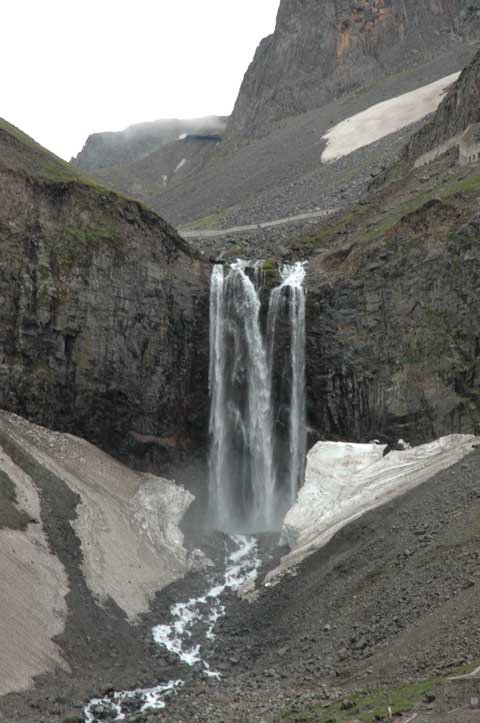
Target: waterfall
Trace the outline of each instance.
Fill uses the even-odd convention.
[[[274,379],[276,358],[275,348],[278,332],[277,327],[283,316],[287,322],[290,339],[289,364],[283,363],[287,368],[287,390],[283,393],[277,393],[277,400],[273,392],[272,405],[281,409],[287,396],[288,408],[288,451],[283,466],[286,470],[284,484],[280,484],[280,472],[277,476],[279,485],[277,504],[282,517],[294,503],[299,486],[303,480],[306,451],[305,369],[305,291],[304,287],[305,267],[303,263],[283,266],[280,271],[282,283],[272,291],[269,306],[267,333],[269,341],[269,361],[271,378]],[[277,447],[285,443],[277,440]]]
[[[305,295],[303,284],[305,273],[303,264],[285,267],[281,271],[282,284],[271,292],[265,334],[262,330],[263,323],[261,299],[262,283],[261,264],[236,261],[225,274],[222,266],[215,265],[212,272],[210,298],[210,401],[209,516],[212,525],[226,531],[256,532],[277,529],[285,513],[293,503],[303,474],[305,454],[305,385],[304,378],[305,356]],[[286,372],[288,383],[279,393],[273,391],[279,321],[284,323],[286,318],[288,329],[289,359]],[[283,435],[278,433],[277,412],[279,408],[289,408],[288,447],[285,464],[279,465],[277,450],[285,448]]]

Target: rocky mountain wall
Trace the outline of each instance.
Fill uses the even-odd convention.
[[[360,241],[351,234],[351,240],[317,254],[309,263],[307,317],[307,364],[309,421],[323,439],[343,439],[366,441],[376,438],[390,443],[402,438],[412,443],[424,442],[452,432],[480,433],[480,345],[477,297],[480,286],[480,258],[478,244],[480,221],[477,213],[452,203],[433,200],[405,216],[392,228],[373,241],[364,235]],[[462,223],[468,213],[471,219]]]
[[[417,159],[461,133],[470,125],[480,121],[480,53],[478,53],[471,63],[465,68],[460,77],[442,102],[431,120],[412,136],[402,153],[401,160],[409,165],[414,164]]]
[[[478,39],[480,27],[480,2],[467,0],[388,0],[281,0],[274,34],[262,41],[246,74],[228,128],[229,134],[239,141],[245,141],[266,133],[274,122],[316,108],[346,93],[365,88],[378,79],[429,61],[440,55],[452,46]]]
[[[51,428],[74,432],[119,455],[164,445],[172,447],[187,446],[195,435],[203,436],[208,403],[208,290],[209,264],[197,257],[173,229],[146,207],[96,186],[93,182],[63,177],[64,166],[37,146],[28,147],[23,137],[0,131],[0,406]]]

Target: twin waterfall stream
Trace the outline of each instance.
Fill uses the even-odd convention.
[[[279,529],[283,517],[294,502],[304,470],[306,441],[305,424],[305,314],[304,265],[300,263],[280,269],[281,283],[270,292],[266,314],[262,314],[262,298],[265,294],[261,261],[253,265],[239,260],[225,273],[222,265],[214,265],[211,282],[210,309],[210,451],[209,514],[211,527],[228,532],[265,532]]]
[[[210,291],[210,362],[209,377],[210,397],[209,518],[208,527],[227,533],[224,572],[206,573],[207,592],[186,602],[178,602],[170,608],[170,622],[153,627],[153,640],[172,654],[183,664],[198,669],[205,677],[221,679],[220,673],[210,669],[194,631],[203,628],[205,641],[215,640],[215,624],[226,612],[221,598],[227,589],[235,590],[256,577],[261,562],[254,533],[280,530],[283,517],[294,502],[304,471],[306,447],[305,400],[305,264],[298,263],[280,268],[280,283],[269,292],[267,281],[272,277],[262,272],[262,262],[250,263],[239,260],[226,269],[218,263],[213,267]],[[168,697],[185,685],[182,679],[161,682],[152,688],[110,692],[106,697],[91,700],[84,710],[86,723],[127,720],[132,713],[165,708]]]

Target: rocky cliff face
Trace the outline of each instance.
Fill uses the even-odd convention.
[[[433,150],[464,131],[469,125],[480,121],[480,52],[465,69],[457,82],[451,89],[439,107],[431,121],[413,135],[403,152],[401,160],[410,165],[414,163],[420,156]]]
[[[133,125],[120,132],[112,132],[96,133],[89,136],[81,152],[71,161],[73,165],[90,173],[121,164],[129,164],[147,157],[152,153],[159,150],[162,146],[177,140],[182,135],[202,132],[207,133],[223,133],[226,125],[226,118],[215,116],[203,118],[186,120],[174,119],[159,120],[153,122]]]
[[[48,427],[73,432],[127,457],[132,447],[161,444],[179,447],[203,428],[207,403],[208,335],[208,265],[197,257],[171,227],[142,205],[101,189],[9,125],[0,123],[0,407],[21,414]]]
[[[230,134],[239,139],[248,139],[263,134],[277,120],[316,108],[345,93],[363,88],[375,80],[398,72],[399,68],[407,68],[427,62],[454,45],[478,36],[480,25],[480,2],[468,0],[390,0],[282,0],[274,34],[263,40],[245,76],[229,126]]]
[[[382,211],[375,207],[378,199],[348,217],[346,237],[342,225],[333,228],[334,237],[310,260],[309,271],[307,367],[309,418],[323,439],[349,439],[365,441],[375,438],[391,442],[403,438],[415,444],[453,432],[480,433],[480,325],[477,298],[480,281],[480,255],[478,247],[480,220],[476,209],[480,187],[478,175],[466,180],[460,171],[454,169],[446,181],[442,177],[437,188],[414,193],[405,200],[403,180],[395,192],[388,191],[382,201]]]

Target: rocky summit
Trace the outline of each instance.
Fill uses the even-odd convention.
[[[7,723],[274,723],[463,723],[480,720],[480,313],[478,303],[480,284],[480,3],[470,0],[281,0],[274,34],[262,41],[248,69],[231,117],[145,123],[118,133],[92,134],[75,160],[67,164],[5,120],[0,121],[0,721]]]
[[[313,0],[281,0],[274,34],[263,40],[245,76],[229,125],[229,132],[242,139],[248,139],[267,132],[272,123],[320,107],[325,103],[353,91],[358,92],[379,78],[395,75],[400,68],[404,71],[427,62],[434,56],[440,56],[448,48],[477,39],[480,26],[480,4],[464,0],[428,0],[420,3],[413,0],[326,0],[320,3]]]

